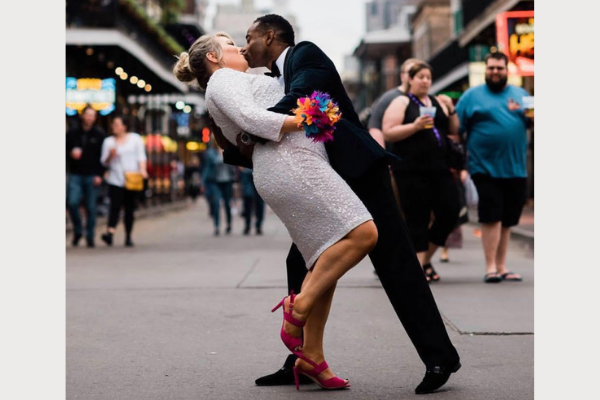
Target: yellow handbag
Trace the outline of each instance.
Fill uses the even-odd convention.
[[[132,191],[142,191],[144,187],[143,177],[140,172],[125,172],[125,189]]]

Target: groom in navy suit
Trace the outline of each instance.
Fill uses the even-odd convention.
[[[416,390],[417,394],[431,393],[446,383],[451,373],[456,372],[460,367],[459,356],[449,338],[431,291],[410,240],[406,226],[397,208],[388,170],[388,164],[398,161],[375,141],[361,124],[332,61],[315,44],[308,42],[294,43],[294,32],[288,21],[278,15],[270,14],[257,19],[247,31],[247,45],[241,50],[251,68],[267,67],[285,90],[285,96],[269,110],[289,115],[295,106],[298,98],[311,95],[314,90],[328,93],[338,104],[343,118],[337,123],[333,141],[325,144],[331,166],[340,175],[363,202],[373,217],[379,233],[378,243],[369,256],[385,291],[402,324],[426,367],[425,377]],[[296,293],[300,292],[302,282],[307,271],[301,254],[293,243],[287,258],[288,287]],[[236,165],[248,165],[248,159],[243,155],[262,139],[243,133],[238,141],[239,149],[234,146],[227,146],[224,153],[225,162]],[[281,369],[273,374],[257,379],[256,385],[281,385],[294,383],[292,371],[296,356],[290,355]]]

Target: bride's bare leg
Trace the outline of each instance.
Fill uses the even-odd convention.
[[[328,289],[337,283],[338,279],[342,276],[364,258],[374,247],[377,241],[377,230],[373,221],[368,221],[360,225],[339,241],[323,252],[313,267],[305,285],[303,285],[302,292],[295,298],[294,313],[302,319],[306,319],[310,313],[316,302],[323,294]]]
[[[300,320],[307,320],[315,304],[328,289],[333,287],[342,276],[364,258],[373,248],[377,241],[377,230],[373,221],[367,221],[350,232],[342,239],[323,252],[304,280],[301,293],[296,296],[292,313],[294,317]],[[302,333],[302,329],[285,321],[284,327],[285,331],[293,336],[299,337]],[[285,303],[286,311],[289,304],[289,300]]]
[[[324,335],[324,331],[331,307],[336,285],[335,284],[326,290],[314,306],[304,328],[304,343],[302,351],[304,356],[319,364],[325,360],[323,348]],[[302,359],[298,359],[296,365],[305,370],[309,370],[314,369],[312,365]],[[329,368],[318,375],[322,379],[328,379],[334,377],[334,373]]]

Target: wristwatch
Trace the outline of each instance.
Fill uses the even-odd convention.
[[[240,141],[245,145],[251,145],[255,143],[256,143],[252,136],[246,132],[242,132],[240,135]]]

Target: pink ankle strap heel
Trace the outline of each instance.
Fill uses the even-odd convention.
[[[291,291],[290,295],[285,297],[273,308],[271,312],[275,312],[279,308],[283,306],[283,314],[284,322],[286,321],[299,328],[301,328],[305,325],[305,321],[301,321],[293,317],[292,314],[293,306],[296,295]],[[288,334],[284,329],[284,324],[282,323],[280,335],[282,340],[284,344],[293,354],[298,355],[300,354],[303,343],[302,337],[295,337]],[[290,297],[288,312],[286,312],[284,304],[287,297]]]
[[[330,390],[344,389],[350,387],[350,381],[335,377],[323,380],[318,377],[319,374],[328,368],[328,364],[324,360],[322,363],[318,364],[299,353],[298,357],[315,367],[311,370],[304,370],[295,366],[293,367],[296,389],[299,390],[299,375],[302,374],[306,376],[312,380],[323,389]]]

